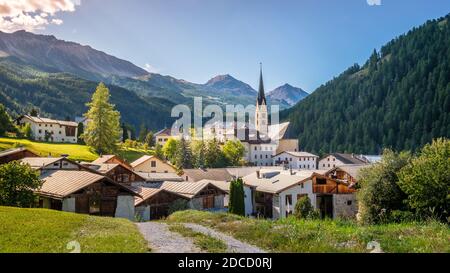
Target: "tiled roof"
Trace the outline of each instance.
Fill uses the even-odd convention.
[[[183,178],[174,173],[153,173],[139,172],[135,172],[136,174],[145,179],[145,181],[150,182],[155,182],[172,181],[176,181],[180,182],[184,181]]]
[[[210,180],[225,181],[231,181],[233,178],[231,174],[226,170],[228,169],[186,169],[182,171],[184,172],[183,177],[187,176],[193,180],[195,182],[206,179]]]
[[[197,195],[201,191],[206,187],[209,185],[211,185],[219,189],[221,189],[214,185],[209,182],[171,182],[165,181],[160,188],[168,191],[176,193],[185,197],[191,199]]]
[[[52,124],[56,124],[64,126],[78,127],[78,123],[72,121],[68,121],[58,120],[40,117],[35,117],[27,115],[22,116],[26,118],[27,118],[36,123],[43,123]]]
[[[37,158],[38,156],[38,155],[32,152],[25,148],[21,147],[17,148],[13,148],[5,150],[0,152],[0,157],[8,156],[13,154],[22,152],[27,151],[30,153],[35,154]]]
[[[294,174],[290,174],[290,171],[277,171],[261,169],[259,179],[256,172],[244,177],[243,180],[246,185],[253,187],[258,191],[276,194],[285,190],[286,189],[301,183],[311,178],[314,173],[326,172],[317,170],[311,171],[307,170],[295,171]]]
[[[363,169],[372,166],[371,164],[349,164],[345,165],[342,165],[332,169],[333,170],[328,171],[329,174],[335,170],[339,170],[343,171],[347,173],[354,178],[357,179],[358,176],[361,169]]]
[[[59,157],[59,158],[48,157],[28,157],[21,159],[20,162],[30,165],[32,169],[40,169],[47,166],[52,164],[64,158]]]
[[[116,156],[114,155],[102,155],[102,156],[93,161],[92,164],[103,164],[107,162]]]
[[[166,128],[164,129],[159,131],[155,133],[155,136],[162,135],[166,135],[171,136],[171,128]]]
[[[59,198],[63,198],[81,189],[105,178],[104,176],[103,176],[86,171],[60,170],[46,172],[41,178],[44,182],[40,190],[36,191],[41,194]]]
[[[340,161],[345,164],[364,164],[367,163],[363,160],[352,154],[336,153],[332,153],[334,154],[330,154]]]
[[[154,157],[155,156],[145,155],[141,157],[130,164],[133,168],[134,168],[140,165]]]

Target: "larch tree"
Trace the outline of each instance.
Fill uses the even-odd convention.
[[[101,82],[92,96],[92,100],[86,105],[90,108],[84,116],[91,121],[87,124],[83,138],[87,145],[93,147],[99,154],[108,153],[114,151],[116,147],[116,143],[119,141],[120,133],[120,113],[116,110],[114,105],[109,102],[110,97],[110,93],[107,87]]]

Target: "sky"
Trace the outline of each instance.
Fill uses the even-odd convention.
[[[204,83],[216,75],[228,74],[257,88],[260,62],[262,62],[266,89],[271,90],[286,83],[299,87],[311,92],[355,63],[363,64],[374,48],[378,49],[393,38],[406,32],[415,26],[419,26],[428,20],[438,18],[450,12],[450,0],[275,0],[101,0],[0,0],[0,30],[9,32],[19,29],[25,29],[36,33],[54,35],[60,39],[77,42],[129,61],[150,71],[197,83]]]

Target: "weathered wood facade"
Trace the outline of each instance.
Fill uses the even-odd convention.
[[[39,157],[38,155],[26,149],[22,148],[16,148],[18,149],[13,149],[1,152],[0,153],[0,164],[4,164],[8,163],[12,161],[16,161],[27,157]]]

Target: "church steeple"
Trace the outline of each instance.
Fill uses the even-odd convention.
[[[259,89],[257,101],[258,105],[267,105],[266,99],[265,96],[264,85],[263,80],[262,67],[262,63],[260,63],[260,76]]]

